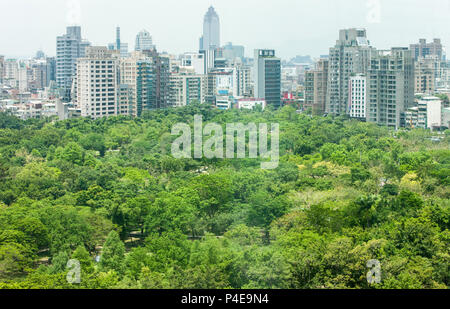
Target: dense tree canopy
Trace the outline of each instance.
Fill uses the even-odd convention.
[[[80,118],[57,122],[42,120],[23,121],[0,113],[0,288],[302,288],[447,288],[450,283],[449,221],[450,217],[450,134],[442,134],[441,142],[436,142],[431,132],[423,130],[392,131],[384,127],[343,118],[317,117],[297,113],[291,106],[278,110],[222,111],[203,105],[194,104],[183,108],[151,111],[138,118],[120,116],[95,120]],[[276,170],[260,169],[261,159],[175,159],[170,152],[172,142],[176,137],[170,134],[173,125],[180,122],[192,125],[196,114],[202,115],[204,123],[215,122],[225,127],[226,123],[280,123],[280,164]],[[66,279],[69,259],[79,260],[81,268],[81,283],[69,284]],[[381,262],[381,283],[369,286],[367,262],[374,259]]]

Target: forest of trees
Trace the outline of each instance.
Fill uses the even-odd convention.
[[[317,117],[298,113],[291,107],[261,111],[218,110],[207,106],[194,104],[183,108],[151,111],[138,118],[121,116],[94,120],[80,118],[63,121],[35,120],[22,121],[5,114],[0,114],[0,288],[7,289],[180,289],[264,288],[273,289],[367,288],[392,289],[448,288],[450,281],[450,232],[450,135],[448,130],[437,139],[427,130],[395,131],[376,125],[343,118]],[[172,126],[180,121],[192,124],[195,114],[203,116],[204,123],[280,123],[280,166],[274,170],[261,170],[259,159],[176,159],[171,156]],[[373,258],[381,262],[381,282],[370,286],[367,280],[367,262]],[[67,282],[67,261],[77,259],[81,265],[81,282],[73,285]]]

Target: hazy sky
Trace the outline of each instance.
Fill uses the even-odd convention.
[[[277,55],[285,59],[298,55],[310,55],[314,57],[328,53],[328,49],[337,41],[339,29],[354,27],[365,27],[368,31],[368,36],[373,46],[384,50],[393,46],[408,46],[422,38],[430,40],[436,37],[441,38],[450,53],[450,0],[235,0],[0,0],[0,53],[9,57],[26,57],[34,55],[41,48],[47,55],[55,55],[56,36],[64,33],[68,22],[79,22],[82,27],[82,35],[94,45],[104,45],[114,41],[116,25],[121,26],[123,42],[129,43],[129,48],[134,50],[135,36],[142,29],[148,30],[152,35],[158,50],[176,54],[188,51],[197,51],[202,29],[203,17],[210,5],[214,6],[220,18],[222,44],[230,41],[246,47],[246,55],[251,56],[254,48],[269,48],[276,49]]]

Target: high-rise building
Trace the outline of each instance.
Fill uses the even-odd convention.
[[[135,51],[139,51],[152,50],[156,48],[153,44],[153,42],[152,37],[148,31],[144,30],[143,30],[137,34],[136,38],[135,47]]]
[[[419,59],[415,63],[415,93],[429,94],[433,94],[436,88],[436,84],[435,82],[440,68],[439,64],[442,60],[439,60],[437,56],[427,56]]]
[[[0,54],[0,84],[3,84],[4,70],[4,56],[1,56]]]
[[[155,48],[151,50],[145,50],[143,53],[152,59],[153,63],[155,77],[155,102],[151,108],[165,108],[170,106],[168,103],[169,92],[170,72],[170,56],[166,55],[159,54]]]
[[[181,57],[181,66],[184,67],[190,67],[196,73],[194,74],[199,74],[201,75],[206,74],[205,54],[201,53],[184,53]]]
[[[436,89],[437,91],[450,93],[450,60],[448,60],[442,62],[440,67],[438,76],[436,80]]]
[[[141,116],[143,111],[150,109],[156,105],[155,92],[155,71],[152,59],[140,52],[133,52],[130,57],[122,59],[120,65],[120,81],[122,85],[128,85],[130,93],[130,96],[128,114],[135,116]]]
[[[48,73],[48,68],[47,61],[44,59],[40,59],[31,64],[32,78],[32,87],[35,89],[43,89],[48,86],[49,78],[47,75]]]
[[[126,57],[128,56],[128,43],[125,43],[121,41],[121,36],[120,27],[117,27],[116,30],[116,39],[114,43],[110,43],[108,46],[108,49],[111,50],[119,50],[120,52],[121,57],[125,58]]]
[[[212,5],[208,10],[204,17],[203,30],[203,35],[200,39],[200,50],[206,50],[215,49],[220,47],[220,22],[219,17]]]
[[[117,51],[112,51],[105,47],[87,47],[85,57],[77,59],[77,73],[73,85],[73,93],[76,98],[75,103],[81,110],[81,116],[95,119],[108,116],[118,115],[122,112],[126,114],[129,101],[120,99],[127,96],[126,91],[119,83],[119,73],[120,53]]]
[[[170,75],[170,84],[169,105],[172,107],[186,106],[194,102],[205,103],[205,83],[206,75],[197,75],[175,74]]]
[[[253,89],[251,80],[251,67],[249,66],[244,65],[240,64],[241,65],[236,65],[235,64],[233,73],[234,77],[234,96],[237,97],[252,97],[253,95]]]
[[[256,49],[254,53],[254,87],[255,89],[254,94],[255,98],[266,99],[267,105],[271,105],[278,108],[281,104],[281,60],[275,56],[275,50]]]
[[[327,90],[328,76],[328,65],[329,63],[327,59],[320,59],[316,64],[315,70],[305,71],[305,97],[304,108],[311,108],[314,115],[322,115],[325,111]]]
[[[61,91],[61,99],[64,101],[70,101],[71,97],[71,91],[73,78],[76,72],[76,67],[77,59],[84,56],[86,47],[91,45],[90,43],[81,39],[81,27],[77,26],[67,27],[67,33],[57,37],[56,76],[56,82]]]
[[[11,87],[16,88],[18,87],[19,71],[19,65],[17,60],[15,59],[6,59],[4,63],[3,83],[8,85]]]
[[[414,104],[414,59],[411,52],[408,48],[393,48],[389,51],[377,51],[371,58],[368,80],[367,121],[398,129],[402,124],[402,114]]]
[[[38,50],[40,51],[37,51],[35,59],[44,59],[46,58],[45,54],[42,50]]]
[[[20,61],[19,63],[18,61],[17,82],[17,87],[21,93],[26,92],[29,90],[29,83],[31,78],[31,74],[29,74],[29,69],[25,62]]]
[[[433,42],[427,43],[426,39],[420,39],[418,44],[411,44],[410,46],[413,56],[416,61],[421,58],[423,58],[427,56],[436,56],[439,60],[443,60],[443,47],[440,39],[434,39]]]
[[[367,99],[368,95],[367,78],[364,74],[358,74],[358,75],[350,77],[349,88],[349,99],[350,113],[350,117],[362,119],[366,120],[367,116]]]
[[[342,115],[349,114],[349,107],[348,103],[349,93],[349,85],[350,77],[357,74],[366,74],[369,66],[370,55],[374,50],[367,39],[366,30],[353,28],[341,30],[339,38],[335,46],[330,49],[328,73],[327,94],[325,112],[337,115]]]
[[[242,60],[244,57],[245,50],[244,46],[234,45],[230,42],[225,45],[222,49],[223,50],[222,54],[223,58],[224,58],[231,62],[238,58]]]
[[[141,116],[144,111],[149,110],[168,107],[170,67],[170,59],[168,56],[159,54],[156,50],[147,50],[142,52],[133,52],[130,57],[121,60],[121,74],[120,76],[121,84],[128,84],[131,92],[130,105],[130,115],[137,116]]]
[[[209,50],[200,50],[200,54],[203,54],[204,59],[205,63],[205,74],[209,72],[211,70],[215,68],[216,61],[217,55],[216,49],[211,49]]]
[[[16,59],[6,59],[6,60],[4,63],[4,78],[5,80],[12,79],[16,80],[18,75],[18,63]]]
[[[51,81],[56,81],[56,58],[54,57],[48,57],[46,58],[47,64],[47,86],[49,86]]]

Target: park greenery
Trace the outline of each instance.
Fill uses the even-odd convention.
[[[0,289],[223,289],[323,289],[422,289],[447,288],[450,283],[450,232],[450,135],[448,130],[437,137],[427,130],[395,131],[377,125],[339,117],[319,117],[298,113],[290,106],[278,110],[222,111],[203,105],[194,104],[182,108],[150,111],[138,118],[122,116],[93,120],[82,118],[59,121],[48,119],[23,121],[6,114],[0,114]],[[194,115],[202,115],[204,123],[280,123],[280,164],[276,170],[260,169],[260,159],[176,159],[171,155],[172,125],[181,122],[193,125]],[[373,258],[381,262],[381,283],[370,285],[367,280],[367,262]],[[67,261],[77,259],[81,265],[81,283],[72,285],[67,280]]]

